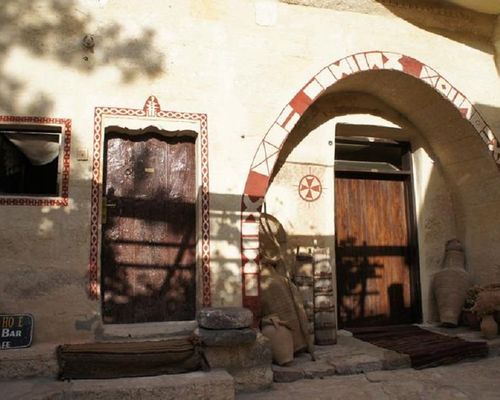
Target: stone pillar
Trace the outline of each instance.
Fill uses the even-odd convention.
[[[248,309],[235,307],[226,308],[203,308],[198,314],[197,318],[199,326],[197,330],[207,362],[211,368],[222,368],[228,371],[234,378],[236,391],[254,391],[269,388],[273,381],[273,373],[271,368],[272,354],[269,340],[252,328],[253,318],[252,312]]]

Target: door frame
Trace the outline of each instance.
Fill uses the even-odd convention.
[[[411,144],[408,142],[396,140],[361,137],[352,138],[346,137],[336,137],[335,142],[356,144],[363,143],[367,143],[373,146],[393,146],[401,149],[402,153],[402,171],[387,172],[369,171],[346,167],[338,168],[334,163],[334,182],[336,177],[345,177],[355,179],[365,179],[394,180],[403,181],[404,185],[410,255],[410,287],[411,313],[412,323],[421,323],[423,318],[422,311],[422,301],[420,277],[419,247],[418,244],[418,224],[415,207],[416,203],[415,196]],[[339,300],[337,296],[337,319],[340,323],[339,312]],[[336,286],[339,284],[337,274],[335,273]],[[334,218],[336,218],[336,204],[334,204]]]
[[[209,192],[208,140],[207,119],[206,114],[162,111],[155,96],[149,96],[143,109],[100,107],[95,108],[92,177],[90,236],[90,252],[88,296],[93,300],[101,300],[101,262],[102,228],[101,218],[103,197],[104,147],[106,132],[110,130],[126,134],[143,133],[149,130],[160,132],[168,136],[190,136],[195,137],[196,226],[196,310],[211,306],[210,249]]]

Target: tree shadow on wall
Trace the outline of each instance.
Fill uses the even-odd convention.
[[[349,237],[339,242],[336,252],[336,266],[338,285],[338,303],[340,320],[349,326],[363,326],[377,324],[398,324],[411,322],[410,308],[405,307],[403,282],[397,282],[393,283],[387,287],[387,293],[383,293],[378,289],[383,287],[374,282],[385,280],[384,275],[388,274],[387,266],[380,262],[375,261],[377,257],[402,254],[402,249],[397,246],[368,246],[366,242],[356,245],[357,238]],[[381,305],[386,312],[378,313],[372,313]],[[387,298],[387,307],[383,306]]]
[[[133,37],[125,35],[123,25],[113,22],[100,26],[90,15],[78,9],[78,3],[74,0],[49,0],[42,2],[27,0],[5,0],[0,2],[0,109],[9,114],[46,115],[52,108],[52,100],[48,94],[39,91],[29,104],[21,105],[20,98],[27,85],[23,78],[29,74],[24,65],[17,65],[14,74],[13,66],[9,64],[9,56],[18,50],[26,52],[30,55],[40,59],[54,61],[58,64],[88,74],[95,72],[98,68],[112,66],[120,71],[122,83],[130,83],[140,77],[154,78],[164,71],[164,54],[154,46],[155,32],[144,28],[141,33]],[[85,35],[92,35],[94,46],[85,47],[82,42]]]
[[[103,319],[105,323],[127,323],[194,319],[196,303],[196,211],[194,189],[185,179],[191,170],[189,162],[182,164],[182,158],[176,157],[173,164],[167,160],[174,153],[180,155],[185,145],[190,150],[194,145],[194,138],[188,137],[166,138],[156,134],[146,134],[124,137],[124,135],[109,133],[107,137],[107,147],[113,147],[113,151],[108,154],[105,188],[106,216],[103,226],[103,240],[101,260],[103,303]],[[132,159],[127,156],[133,154]]]
[[[150,198],[138,200],[132,197],[116,196],[108,196],[106,200],[115,206],[111,215],[109,210],[103,229],[103,242],[101,258],[103,309],[103,322],[108,323],[129,323],[194,319],[196,300],[196,249],[194,216],[190,225],[185,216],[195,214],[195,204],[181,201],[166,201],[168,194],[163,191],[158,191]],[[166,209],[171,211],[165,216]]]
[[[368,289],[368,280],[381,279],[382,275],[377,272],[385,267],[381,264],[375,263],[370,263],[367,254],[367,245],[365,241],[361,246],[355,246],[356,240],[355,238],[350,237],[345,240],[341,240],[338,246],[336,254],[336,266],[338,283],[338,302],[340,319],[348,323],[355,321],[365,321],[368,317],[366,308],[367,298],[370,296],[380,296],[380,292]],[[373,316],[369,319],[376,318],[378,316]]]

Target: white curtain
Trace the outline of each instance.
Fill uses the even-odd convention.
[[[38,166],[48,164],[58,157],[60,149],[59,139],[59,135],[41,134],[31,134],[15,132],[5,132],[4,134],[6,138],[18,148],[30,161],[33,165]]]

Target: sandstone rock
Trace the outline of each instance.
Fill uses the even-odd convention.
[[[375,357],[369,355],[362,354],[358,355],[354,355],[349,357],[343,358],[333,361],[332,363],[335,368],[338,375],[347,375],[370,372],[373,371],[381,370],[383,366],[381,360]]]
[[[273,372],[270,365],[262,365],[254,367],[229,371],[230,375],[234,378],[235,391],[239,392],[250,392],[262,390],[270,388],[273,382]]]
[[[205,308],[200,310],[197,316],[197,320],[200,327],[208,329],[220,330],[229,329],[238,329],[251,327],[253,322],[253,315],[251,311],[245,308],[235,307],[228,307],[224,308]]]
[[[305,373],[303,369],[299,367],[293,367],[295,366],[288,367],[284,367],[273,365],[272,369],[273,373],[274,382],[283,383],[287,383],[296,381],[305,378]]]
[[[411,362],[410,358],[407,354],[403,354],[388,350],[383,353],[382,365],[384,370],[389,370],[407,368],[411,368]]]
[[[272,384],[273,376],[271,368],[272,356],[270,344],[269,340],[259,332],[256,339],[253,343],[239,346],[223,346],[205,347],[204,352],[205,356],[211,368],[224,368],[230,375],[234,377],[235,385],[237,391],[250,391],[266,389]]]
[[[204,353],[211,368],[223,368],[229,371],[240,368],[248,368],[260,365],[271,365],[272,359],[272,354],[269,340],[260,333],[257,333],[257,339],[251,344],[235,346],[208,347],[204,349]]]
[[[255,330],[250,328],[218,330],[214,330],[199,328],[197,332],[204,346],[234,346],[250,344],[256,340],[257,334]]]

